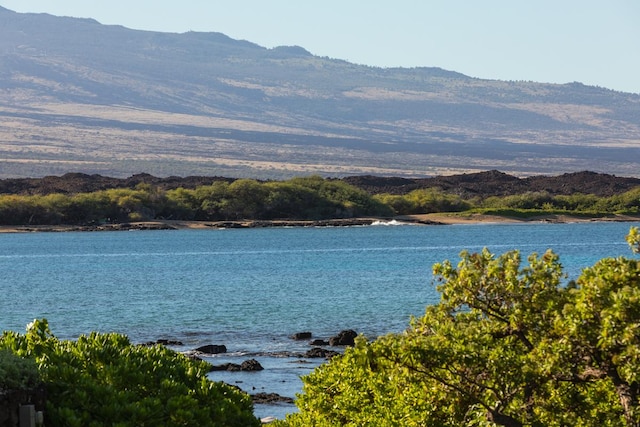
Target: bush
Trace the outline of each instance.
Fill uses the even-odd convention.
[[[425,316],[413,321],[405,333],[383,337],[371,343],[359,338],[356,346],[303,378],[304,388],[296,403],[300,411],[276,425],[289,427],[370,426],[564,426],[639,426],[640,420],[640,261],[623,257],[603,259],[584,271],[575,282],[565,283],[559,257],[550,250],[541,256],[532,253],[525,267],[517,250],[496,257],[486,249],[479,253],[462,252],[458,266],[446,261],[433,267],[440,282],[441,303],[427,308]],[[626,238],[635,253],[640,251],[640,231],[634,227]]]
[[[34,358],[48,393],[46,424],[52,426],[98,427],[103,426],[188,426],[235,427],[256,426],[261,423],[253,416],[250,396],[226,384],[210,382],[206,377],[207,363],[192,360],[162,346],[133,346],[125,335],[92,333],[75,341],[58,340],[50,332],[46,320],[39,320],[30,325],[25,335],[5,331],[0,340],[0,348],[9,349],[18,356]]]
[[[38,385],[40,381],[37,366],[34,359],[29,358],[22,358],[16,355],[11,351],[7,349],[0,349],[0,390],[28,390]]]

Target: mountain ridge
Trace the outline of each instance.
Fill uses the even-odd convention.
[[[316,57],[300,46],[281,46],[271,49],[213,32],[162,33],[101,24],[92,19],[16,13],[3,8],[0,13],[0,177],[52,176],[74,171],[124,177],[144,171],[160,176],[181,175],[219,175],[240,177],[281,178],[304,174],[339,176],[366,174],[417,177],[497,169],[521,176],[589,170],[636,177],[640,172],[640,96],[571,82],[564,85],[477,79],[436,67],[404,68],[383,68],[352,64],[344,60]]]

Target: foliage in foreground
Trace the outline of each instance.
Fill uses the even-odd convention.
[[[29,358],[23,358],[16,355],[11,351],[7,349],[0,349],[0,392],[11,390],[29,390],[33,388],[40,382],[37,365],[33,359]]]
[[[440,281],[441,303],[427,308],[424,317],[413,320],[410,329],[402,334],[382,337],[370,343],[360,338],[356,346],[304,378],[304,392],[296,402],[301,412],[289,415],[280,425],[292,427],[369,426],[640,426],[640,261],[623,257],[602,259],[593,266],[585,269],[577,280],[566,285],[559,257],[551,251],[528,257],[528,265],[522,266],[520,252],[512,251],[496,257],[486,249],[479,253],[462,252],[457,267],[446,261],[433,267]],[[640,251],[640,233],[633,227],[627,239],[635,252]]]
[[[31,324],[24,335],[7,331],[0,338],[0,353],[8,349],[20,357],[35,359],[42,379],[47,389],[46,425],[53,426],[88,427],[111,426],[176,426],[247,427],[261,424],[254,416],[250,396],[226,384],[210,382],[206,377],[206,363],[191,360],[162,346],[133,346],[124,335],[95,333],[81,337],[76,341],[57,340],[50,332],[46,320],[39,320]]]

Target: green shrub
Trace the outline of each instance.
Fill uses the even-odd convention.
[[[20,357],[30,357],[35,359],[48,393],[46,424],[52,426],[98,427],[103,426],[186,426],[237,427],[256,426],[261,423],[253,416],[250,396],[226,384],[210,382],[206,377],[207,364],[195,361],[162,346],[133,346],[125,335],[92,333],[75,341],[59,340],[50,333],[46,320],[39,320],[30,325],[25,335],[5,331],[0,340],[0,348],[9,349]]]
[[[16,355],[11,351],[7,349],[0,349],[0,390],[28,390],[40,383],[37,365],[33,359],[29,358],[23,358]]]
[[[524,267],[519,251],[512,251],[496,257],[485,248],[481,253],[462,252],[457,266],[448,261],[433,266],[442,298],[439,304],[428,307],[424,316],[413,321],[405,333],[382,337],[370,343],[360,338],[355,346],[303,378],[304,388],[296,403],[300,411],[275,425],[293,427],[374,426],[378,427],[405,426],[583,426],[638,427],[640,421],[640,260],[621,257],[602,259],[592,267],[586,268],[575,282],[566,283],[559,257],[550,250],[540,256],[532,254]],[[635,253],[640,251],[640,231],[634,227],[626,238]]]

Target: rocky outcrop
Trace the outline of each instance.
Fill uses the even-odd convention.
[[[207,345],[196,348],[195,351],[198,352],[208,354],[217,354],[226,353],[227,349],[225,345],[217,345],[209,344],[211,345]]]
[[[314,347],[306,352],[304,356],[308,358],[325,358],[329,359],[340,354],[339,352],[334,351],[318,347]]]
[[[142,344],[140,345],[147,346],[159,345],[170,346],[182,346],[183,344],[181,341],[168,339],[159,339],[155,341],[149,341]]]
[[[351,330],[343,330],[337,335],[329,339],[329,344],[332,346],[353,346],[355,343],[355,339],[358,335],[356,331],[349,329]]]
[[[552,195],[591,194],[602,197],[606,197],[625,192],[640,185],[640,179],[632,177],[619,177],[614,175],[597,173],[588,171],[568,173],[556,176],[543,175],[520,178],[495,170],[482,172],[425,178],[407,178],[368,176],[357,176],[347,177],[342,180],[348,183],[362,189],[371,194],[389,193],[402,195],[418,189],[434,188],[449,193],[457,194],[465,198],[478,196],[483,197],[516,195],[531,192],[547,192]]]
[[[242,364],[230,363],[226,363],[218,365],[213,365],[210,367],[210,371],[224,371],[239,372],[237,371],[254,372],[264,370],[262,366],[257,360],[253,359],[249,359],[242,362]]]
[[[161,178],[146,174],[137,174],[127,178],[117,178],[107,177],[95,174],[68,173],[61,176],[48,176],[41,178],[12,178],[0,180],[0,193],[15,194],[37,194],[44,195],[54,193],[73,194],[100,191],[115,188],[125,188],[134,189],[141,184],[148,184],[163,189],[188,188],[192,189],[198,186],[210,185],[217,181],[232,182],[236,179],[220,177],[199,177],[195,176],[185,177],[173,177]]]
[[[480,197],[513,195],[539,191],[546,191],[553,195],[560,194],[568,195],[577,193],[609,196],[622,193],[640,185],[640,178],[623,177],[586,171],[569,173],[556,176],[540,175],[520,178],[495,170],[483,172],[423,178],[384,177],[367,175],[344,177],[343,181],[373,194],[387,193],[394,194],[406,194],[416,189],[433,188],[467,197],[480,196]],[[217,181],[233,182],[234,178],[214,177],[176,177],[160,178],[147,174],[139,174],[123,179],[77,173],[69,173],[62,176],[49,176],[42,178],[13,178],[0,180],[0,194],[35,194],[44,195],[53,193],[74,194],[81,192],[90,192],[116,188],[128,188],[132,189],[141,184],[147,184],[166,190],[181,188],[193,188],[204,185],[210,185]],[[241,224],[229,222],[228,227],[241,226]],[[252,227],[265,226],[256,220]]]
[[[236,372],[241,370],[241,365],[233,363],[223,363],[225,364],[213,365],[210,367],[210,371],[229,371]]]
[[[262,366],[257,360],[253,359],[248,359],[250,360],[245,360],[241,365],[241,371],[260,371],[265,369]]]
[[[307,331],[308,332],[298,332],[292,335],[291,338],[294,340],[304,340],[311,339],[312,335],[312,333]]]
[[[294,403],[294,399],[289,397],[282,396],[276,393],[272,393],[260,392],[261,393],[252,394],[251,397],[254,404],[264,404],[285,403],[290,404]]]

